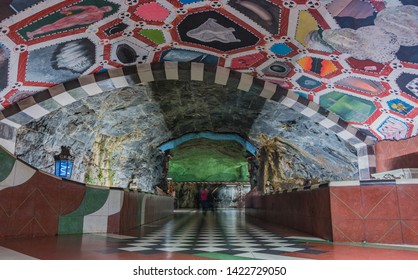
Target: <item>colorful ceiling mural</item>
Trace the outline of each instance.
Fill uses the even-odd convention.
[[[234,69],[269,81],[291,90],[319,104],[335,113],[356,127],[379,140],[407,138],[417,134],[418,120],[418,1],[406,0],[222,0],[215,1],[203,0],[29,0],[7,0],[0,3],[0,111],[35,93],[80,76],[132,64],[165,61],[194,61]]]

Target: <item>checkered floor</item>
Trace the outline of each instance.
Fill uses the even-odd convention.
[[[418,260],[418,250],[417,246],[347,243],[339,244],[312,237],[308,237],[304,234],[293,230],[246,217],[243,211],[232,209],[227,210],[219,210],[214,213],[209,212],[205,215],[198,211],[176,211],[174,216],[154,223],[135,228],[122,234],[108,234],[104,233],[75,235],[64,235],[34,238],[16,238],[0,240],[0,259],[18,260],[25,259],[58,260],[206,260],[210,259],[225,260],[246,260],[250,259],[269,260],[319,259],[326,260]]]
[[[209,212],[205,215],[198,211],[180,211],[176,213],[174,219],[154,231],[151,231],[137,239],[130,240],[126,247],[119,248],[120,250],[132,252],[139,252],[143,254],[155,254],[163,252],[173,252],[196,255],[208,254],[209,253],[237,257],[257,259],[275,259],[284,253],[295,252],[311,254],[320,254],[324,252],[312,249],[304,243],[296,241],[296,239],[281,236],[246,222],[244,213],[238,210],[221,210],[214,213]]]

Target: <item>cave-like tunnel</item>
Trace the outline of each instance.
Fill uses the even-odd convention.
[[[115,0],[27,1],[10,0],[0,6],[0,224],[0,247],[0,258],[76,259],[277,259],[418,258],[418,251],[412,247],[402,248],[418,244],[418,151],[417,147],[418,95],[418,7],[414,1],[306,0],[232,0],[214,1],[192,0],[124,1]],[[89,246],[74,246],[81,241],[99,246],[93,252]],[[34,247],[40,239],[45,245],[45,250]]]

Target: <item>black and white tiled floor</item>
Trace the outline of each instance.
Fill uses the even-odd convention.
[[[205,215],[198,211],[176,211],[174,216],[154,223],[145,225],[120,234],[101,233],[77,235],[65,235],[31,238],[17,238],[0,240],[0,259],[18,260],[23,259],[58,260],[207,260],[211,259],[226,260],[258,259],[277,260],[311,259],[322,260],[418,260],[418,250],[417,246],[375,244],[335,243],[312,237],[294,230],[263,222],[259,220],[246,218],[244,212],[233,209],[217,210],[215,213],[209,212]]]
[[[294,252],[298,252],[310,254],[320,254],[324,252],[315,250],[303,243],[296,241],[297,239],[280,236],[267,230],[246,222],[245,214],[238,210],[229,209],[231,210],[219,210],[215,212],[208,212],[204,214],[196,210],[190,211],[176,211],[175,218],[155,231],[151,231],[137,239],[126,242],[126,246],[118,249],[130,252],[138,252],[144,254],[156,254],[164,252],[172,252],[204,256],[210,257],[215,255],[219,258],[238,259],[242,258],[261,259],[293,259],[295,258],[282,256],[285,253]]]

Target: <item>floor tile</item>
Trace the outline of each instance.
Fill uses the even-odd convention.
[[[271,250],[276,251],[291,252],[297,252],[302,250],[304,249],[296,248],[286,247],[280,246],[282,247],[273,247],[268,249]]]
[[[0,246],[0,260],[36,260],[36,258],[21,253],[7,248],[3,247]]]
[[[245,257],[254,259],[267,260],[302,260],[302,258],[290,257],[280,255],[276,255],[261,253],[243,253],[245,254],[240,254],[235,256],[241,257]]]
[[[176,211],[172,218],[163,220],[119,234],[98,234],[68,235],[39,238],[28,238],[4,240],[0,240],[0,259],[17,259],[21,258],[46,259],[107,259],[156,260],[233,259],[257,259],[278,260],[311,259],[409,259],[418,260],[418,248],[413,246],[394,246],[366,244],[336,244],[296,231],[260,221],[249,217],[243,218],[243,212],[235,209],[223,209],[209,215],[203,216],[201,212],[193,211]]]

